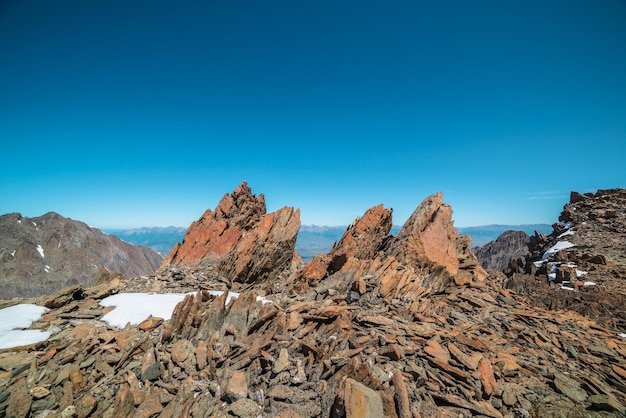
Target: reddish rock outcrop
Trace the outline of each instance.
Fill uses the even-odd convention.
[[[392,224],[391,211],[384,209],[381,205],[371,208],[346,231],[342,238],[327,255],[318,255],[301,270],[298,282],[292,291],[299,292],[310,286],[316,286],[323,280],[327,281],[326,285],[342,291],[347,290],[353,281],[363,276],[375,277],[381,293],[386,297],[418,297],[433,292],[440,292],[450,285],[465,285],[486,279],[487,275],[470,249],[470,237],[458,235],[453,225],[451,208],[443,203],[443,195],[438,193],[425,199],[407,221],[397,237],[388,236]]]
[[[406,222],[398,235],[394,247],[390,252],[402,263],[416,267],[434,265],[443,266],[447,272],[453,275],[459,270],[459,264],[456,240],[457,233],[453,225],[451,207],[443,203],[443,194],[439,192],[426,198],[417,208]]]
[[[198,221],[192,223],[181,244],[175,246],[161,267],[160,272],[172,266],[184,266],[188,267],[207,266],[213,267],[216,273],[236,283],[249,283],[260,282],[279,275],[291,267],[297,234],[300,224],[300,211],[285,207],[267,215],[264,195],[255,196],[245,181],[232,193],[224,195],[215,210],[207,210]]]
[[[362,260],[370,260],[376,257],[378,251],[381,250],[387,238],[392,226],[392,209],[386,209],[381,205],[377,205],[366,211],[364,215],[347,228],[341,239],[334,245],[329,254],[321,254],[313,258],[300,272],[300,278],[315,286],[320,280],[341,270],[351,258]]]

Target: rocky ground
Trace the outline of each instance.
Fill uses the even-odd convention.
[[[626,189],[613,189],[584,194],[573,192],[570,201],[564,208],[550,235],[537,234],[530,239],[526,256],[514,260],[503,270],[507,277],[505,286],[528,298],[531,303],[549,309],[571,309],[583,314],[618,332],[626,332],[626,289],[624,285],[626,278]],[[559,250],[558,246],[567,247]]]
[[[34,327],[59,331],[47,341],[30,346],[0,351],[0,413],[7,416],[150,417],[194,416],[346,417],[621,417],[626,411],[626,339],[589,318],[571,311],[551,311],[530,305],[528,299],[504,288],[499,277],[486,274],[469,248],[469,240],[456,234],[451,221],[452,212],[440,194],[430,196],[418,207],[396,238],[388,236],[392,211],[377,205],[352,224],[332,250],[301,267],[292,246],[291,227],[299,222],[296,212],[280,210],[290,216],[265,215],[265,208],[244,184],[202,217],[156,274],[129,280],[114,279],[96,286],[70,288],[39,301],[51,309]],[[107,295],[126,291],[195,292],[177,306],[170,320],[147,318],[142,324],[118,329],[99,320],[108,309],[98,304]],[[236,289],[243,293],[228,305],[225,297],[212,297],[207,291]],[[241,237],[219,243],[206,231],[218,229]],[[258,293],[273,301],[265,304],[255,301]],[[292,250],[278,257],[273,246]],[[204,246],[206,257],[189,258]]]

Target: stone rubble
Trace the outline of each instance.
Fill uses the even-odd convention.
[[[58,330],[49,340],[28,347],[0,350],[0,416],[19,417],[388,417],[620,417],[626,415],[626,339],[587,317],[573,311],[551,311],[533,306],[527,299],[503,287],[504,277],[486,274],[469,248],[469,240],[453,231],[451,212],[439,193],[425,199],[397,237],[388,237],[392,212],[377,205],[352,224],[330,253],[318,257],[302,268],[291,246],[286,247],[291,254],[273,257],[274,248],[254,249],[250,266],[261,260],[275,260],[271,275],[234,276],[224,260],[237,265],[239,257],[198,258],[196,263],[176,261],[184,242],[156,274],[128,280],[116,278],[95,286],[78,286],[40,300],[52,309],[33,327]],[[179,303],[169,321],[151,317],[139,325],[116,329],[99,320],[108,310],[97,303],[111,293],[128,292],[196,292]],[[242,236],[261,236],[254,228],[272,231],[254,220],[264,216],[246,195],[234,212]],[[226,304],[227,295],[212,296],[209,290],[241,290],[241,296]],[[257,302],[256,295],[267,296],[273,303]],[[226,254],[241,248],[235,241]]]

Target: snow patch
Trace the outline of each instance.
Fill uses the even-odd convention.
[[[46,340],[53,333],[49,331],[31,330],[25,330],[22,328],[28,328],[35,321],[39,320],[44,313],[48,311],[46,307],[30,304],[19,304],[4,309],[0,309],[0,349],[4,349],[37,343]]]
[[[576,234],[575,233],[575,231],[571,228],[569,229],[558,236],[557,235],[557,239],[559,239],[565,236],[572,235]]]
[[[557,253],[562,250],[573,247],[576,245],[568,241],[558,241],[557,243],[545,252],[542,258],[544,260]]]
[[[621,333],[617,335],[621,336],[620,337],[626,338],[626,333]]]
[[[45,259],[43,247],[39,244],[38,243],[37,250],[43,259],[44,257]]]
[[[574,291],[575,289],[571,287],[563,286],[561,286],[562,291],[563,290]]]
[[[48,265],[46,265],[44,269],[46,273],[49,273],[50,271],[50,266]]]
[[[22,223],[21,220],[17,220],[17,221],[20,225]]]
[[[104,315],[101,320],[112,326],[123,328],[128,323],[135,325],[139,324],[150,316],[163,318],[165,320],[169,320],[176,305],[183,300],[186,295],[195,295],[196,292],[188,293],[173,293],[165,294],[143,293],[121,293],[107,297],[99,303],[103,306],[115,306],[115,309]],[[234,292],[228,292],[226,303],[228,304],[233,298],[237,298],[241,294]],[[212,296],[221,296],[223,291],[208,291]],[[267,303],[272,301],[261,297],[257,297],[257,301]]]
[[[12,254],[10,255],[14,257],[16,252],[16,250],[15,250],[9,254]]]
[[[591,281],[585,281],[584,284],[584,286],[595,286],[596,284],[595,282]]]

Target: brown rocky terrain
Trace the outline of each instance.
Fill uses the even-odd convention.
[[[570,201],[565,205],[558,222],[553,225],[553,232],[548,236],[537,234],[530,239],[526,256],[511,261],[504,271],[508,278],[505,286],[529,298],[532,303],[548,309],[572,309],[600,322],[610,328],[622,333],[626,331],[626,290],[624,286],[626,278],[626,189],[611,189],[583,195],[572,191]],[[565,248],[552,250],[557,245]]]
[[[126,277],[151,274],[158,268],[163,259],[161,255],[148,248],[129,244],[114,236],[108,235],[81,222],[72,220],[51,212],[39,217],[28,218],[16,213],[8,214],[0,216],[0,298],[29,297],[50,294],[66,286],[80,284],[84,285],[92,282],[102,270],[120,273]]]
[[[207,259],[198,250],[195,262],[181,263],[183,243],[156,274],[126,281],[117,279],[95,286],[70,288],[39,301],[52,309],[33,328],[59,330],[50,340],[30,346],[0,351],[0,412],[8,416],[147,417],[260,417],[543,417],[622,417],[626,411],[626,340],[591,319],[571,311],[551,311],[533,306],[527,299],[503,287],[500,277],[487,274],[479,265],[467,238],[456,233],[451,220],[452,210],[438,193],[423,200],[396,238],[388,235],[392,211],[376,205],[353,223],[329,254],[319,256],[300,269],[294,253],[275,258],[273,247],[255,247],[248,266],[266,265],[267,275],[243,276],[232,274],[241,257],[233,253],[241,241],[228,244],[226,252],[215,252]],[[98,304],[106,295],[128,291],[158,292],[196,292],[179,303],[169,320],[150,317],[138,325],[117,329],[98,320],[109,309]],[[269,228],[257,220],[266,215],[256,210],[247,210],[251,223],[236,216],[260,200],[247,192],[232,213],[238,220],[210,215],[202,218],[233,225],[242,242],[254,235],[267,244],[282,240],[266,239],[277,225],[286,225],[275,215]],[[240,297],[227,304],[226,296],[214,297],[207,291],[245,288]],[[219,241],[219,235],[200,235],[205,244]],[[273,301],[264,304],[255,300],[258,293]]]

